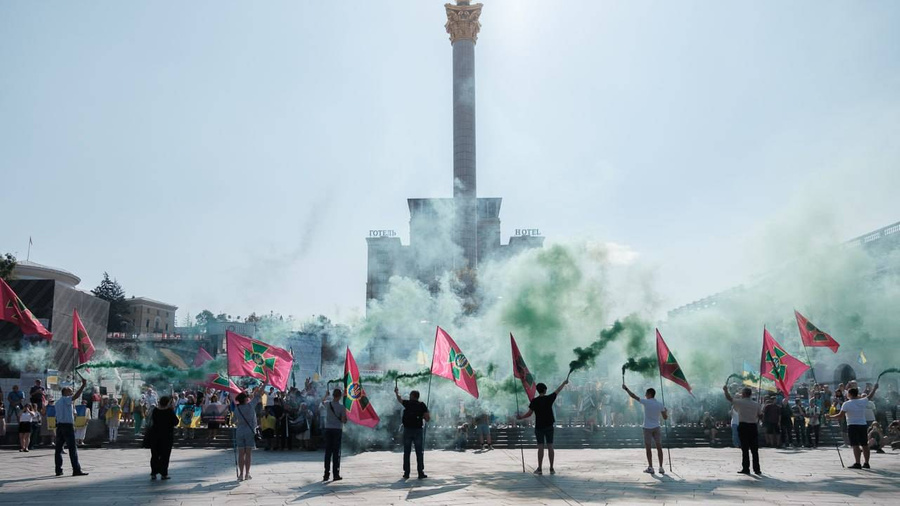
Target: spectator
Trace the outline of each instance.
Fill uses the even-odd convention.
[[[7,428],[6,415],[6,411],[2,401],[2,397],[0,397],[0,442],[5,438]],[[2,391],[0,391],[0,396],[2,396]]]
[[[29,440],[28,449],[30,450],[40,446],[42,416],[40,411],[32,403],[31,408],[32,408],[31,433]],[[20,427],[23,422],[20,421]]]
[[[806,410],[802,404],[801,398],[797,397],[792,408],[792,413],[794,432],[795,446],[799,448],[805,446],[807,443],[807,437],[806,418],[807,414]]]
[[[780,415],[781,441],[781,446],[785,448],[789,447],[791,442],[793,425],[792,423],[793,413],[788,398],[781,398],[779,403]]]
[[[274,450],[285,450],[287,446],[287,437],[288,433],[287,418],[283,400],[280,396],[276,396],[273,406],[269,409],[275,420],[275,431]]]
[[[706,411],[703,416],[700,420],[700,424],[708,438],[711,446],[715,443],[717,433],[716,424],[714,419],[711,415],[710,412]]]
[[[105,418],[108,431],[109,443],[117,443],[118,430],[120,425],[121,415],[121,407],[113,396],[111,397],[108,402],[107,408],[105,414]]]
[[[21,392],[18,385],[13,385],[12,389],[7,396],[9,407],[8,417],[7,421],[11,421],[14,416],[15,420],[18,424],[20,414],[24,403],[25,396],[24,392]]]
[[[734,448],[740,448],[740,443],[738,430],[739,426],[739,414],[737,410],[732,405],[731,412],[731,421],[732,443]],[[732,395],[738,395],[736,393]]]
[[[36,379],[34,384],[31,388],[29,394],[31,403],[35,412],[40,412],[46,404],[45,399],[45,390],[40,379]]]
[[[265,451],[271,451],[274,447],[274,441],[276,425],[276,421],[270,410],[264,410],[259,422],[262,438],[266,441]]]
[[[26,404],[23,409],[20,415],[18,428],[19,432],[19,441],[20,447],[19,452],[29,452],[29,447],[32,429],[32,422],[34,419],[35,413],[31,404]]]
[[[765,438],[767,446],[774,448],[779,446],[778,441],[780,429],[780,411],[778,406],[776,405],[773,397],[770,396],[766,398],[765,405],[763,409],[763,419],[765,431]]]
[[[819,403],[814,400],[807,409],[808,433],[807,435],[808,445],[814,448],[818,448],[820,439],[821,420],[822,410]],[[818,392],[814,395],[821,396]]]
[[[874,450],[878,453],[885,453],[882,447],[882,442],[884,435],[880,425],[878,422],[873,422],[868,431],[868,445],[870,450]]]
[[[454,444],[454,449],[460,451],[464,452],[467,446],[468,430],[469,426],[468,423],[463,423],[457,427],[455,443]]]

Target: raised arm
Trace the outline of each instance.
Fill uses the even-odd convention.
[[[394,392],[396,397],[397,401],[402,404],[403,402],[403,400],[399,393],[399,388],[395,386]]]
[[[569,382],[566,378],[554,392],[555,394],[559,394],[563,389]]]
[[[727,385],[726,385],[724,386],[723,387],[723,391],[726,399],[730,402],[734,401],[728,389]]]
[[[622,386],[623,390],[625,390],[628,395],[635,400],[640,401],[640,398],[635,394],[623,383]]]
[[[76,399],[81,396],[82,393],[85,388],[87,383],[86,379],[82,377],[82,382],[80,388],[73,394],[72,399]]]

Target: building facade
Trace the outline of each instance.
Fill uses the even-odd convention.
[[[476,274],[479,263],[543,245],[543,237],[538,234],[518,234],[506,245],[502,244],[500,214],[502,199],[498,197],[478,197],[476,169],[475,48],[479,32],[482,4],[472,4],[467,0],[457,0],[456,4],[445,4],[447,22],[445,26],[452,48],[453,165],[452,198],[409,198],[408,205],[410,214],[409,231],[409,245],[404,245],[393,230],[372,230],[367,238],[368,264],[366,295],[367,302],[382,299],[388,290],[390,277],[401,276],[414,278],[431,287],[436,287],[438,279],[446,272],[456,272],[465,283]]]
[[[126,315],[131,324],[132,333],[141,334],[166,334],[175,333],[175,314],[177,306],[158,301],[144,297],[132,297],[126,300],[128,307]]]

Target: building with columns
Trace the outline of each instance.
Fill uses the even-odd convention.
[[[396,275],[414,278],[435,289],[439,278],[446,272],[455,272],[467,284],[474,280],[479,263],[543,245],[543,238],[537,229],[519,229],[506,245],[502,244],[500,214],[502,199],[498,197],[477,197],[476,158],[475,47],[481,26],[480,19],[483,5],[465,0],[457,0],[457,4],[445,4],[447,22],[445,26],[452,48],[453,161],[452,198],[408,198],[410,236],[408,245],[403,245],[396,232],[389,230],[371,230],[367,239],[368,252],[367,301],[382,299],[387,292],[389,279]]]

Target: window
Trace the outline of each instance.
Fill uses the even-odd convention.
[[[149,317],[146,321],[146,327],[144,328],[149,329],[149,324],[150,322]]]

